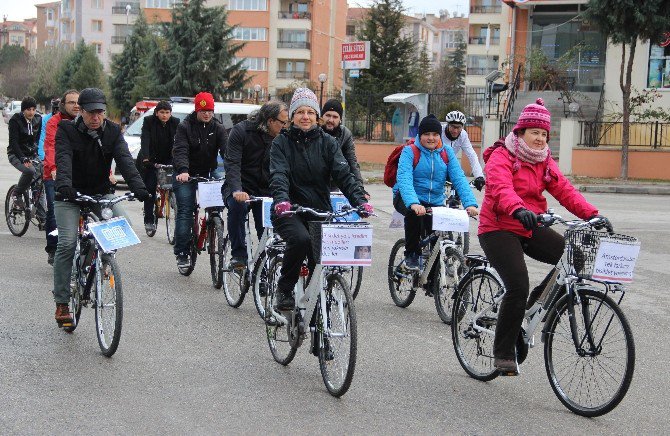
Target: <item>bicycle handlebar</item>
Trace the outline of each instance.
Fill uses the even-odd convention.
[[[223,181],[226,179],[222,178],[213,178],[197,176],[189,176],[188,181],[209,182],[214,182]]]
[[[102,195],[97,195],[91,196],[80,194],[73,201],[82,202],[86,202],[90,203],[101,204],[111,206],[122,201],[127,200],[131,201],[134,200],[134,195],[132,192],[128,192],[123,195],[108,199],[103,197]]]
[[[167,169],[165,170],[173,169],[174,167],[173,165],[155,164],[154,163],[154,167],[158,169]]]
[[[317,217],[326,219],[343,217],[348,215],[353,212],[356,212],[360,214],[363,213],[370,216],[377,216],[375,213],[367,214],[363,206],[353,207],[349,206],[345,206],[338,212],[319,211],[309,207],[297,205],[293,205],[292,209],[282,214],[281,216],[285,216],[299,214],[304,214],[309,213]]]
[[[574,219],[576,220],[567,220],[554,212],[553,209],[549,209],[546,213],[541,214],[537,214],[538,223],[545,227],[550,227],[557,223],[564,224],[570,229],[587,228],[585,227],[593,228],[606,227],[609,233],[613,233],[613,227],[609,221],[604,217],[594,217],[588,220]]]

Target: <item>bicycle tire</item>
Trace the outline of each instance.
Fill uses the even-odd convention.
[[[432,281],[432,291],[437,312],[441,320],[447,325],[451,325],[453,303],[458,284],[464,272],[465,266],[465,258],[460,250],[452,247],[447,247],[442,261],[439,265],[445,268],[436,268],[435,276]],[[445,287],[441,286],[441,277],[445,273]]]
[[[293,359],[297,351],[297,347],[292,346],[289,337],[289,326],[281,324],[270,315],[275,304],[277,289],[277,280],[279,279],[282,262],[282,256],[278,254],[269,258],[268,277],[268,285],[267,294],[265,298],[265,325],[266,335],[269,347],[274,360],[278,363],[284,366],[288,365]]]
[[[245,298],[248,287],[246,283],[247,279],[247,267],[234,269],[230,269],[226,266],[223,270],[223,287],[226,300],[229,306],[236,308],[242,304]],[[230,258],[230,251],[231,251],[229,238],[226,235],[224,245],[224,250],[223,261],[225,265],[229,264]]]
[[[633,377],[635,362],[635,346],[629,322],[616,302],[603,293],[590,289],[577,289],[581,302],[574,306],[576,312],[574,317],[578,331],[578,338],[584,338],[588,318],[592,329],[591,333],[595,344],[603,348],[594,356],[581,356],[576,352],[569,320],[568,306],[570,302],[570,295],[565,295],[558,301],[545,325],[544,344],[545,366],[548,378],[554,392],[563,405],[573,412],[581,416],[594,417],[608,413],[618,405],[626,395]],[[588,348],[588,340],[583,340],[584,348]],[[597,379],[584,380],[590,376]],[[622,354],[620,360],[614,356]],[[592,398],[600,395],[600,399]]]
[[[402,266],[404,263],[404,256],[403,249],[405,245],[405,239],[401,237],[394,245],[390,254],[388,266],[388,284],[391,297],[396,306],[403,308],[408,307],[414,300],[416,293],[414,289],[414,284],[417,273],[412,271],[406,272],[402,271]]]
[[[476,331],[472,328],[472,320],[473,316],[492,304],[494,296],[503,289],[502,285],[495,276],[485,269],[478,269],[466,275],[459,284],[452,310],[452,321],[451,326],[453,346],[459,363],[468,375],[480,381],[491,381],[500,374],[494,366],[493,345],[494,335]],[[488,317],[482,317],[477,325],[494,331],[497,315],[492,315]]]
[[[16,208],[13,194],[17,187],[14,183],[7,192],[5,203],[5,212],[6,222],[12,235],[19,237],[23,236],[27,231],[30,224],[30,210],[27,208],[29,204],[27,195],[24,194],[24,205],[27,207],[21,208]]]
[[[267,255],[265,251],[262,251],[254,265],[252,276],[253,280],[252,286],[252,290],[254,302],[257,312],[262,319],[265,319],[265,312],[264,299],[267,294],[268,280],[268,270]]]
[[[78,267],[78,263],[80,256],[79,240],[78,239],[73,261],[70,284],[70,295],[69,310],[72,315],[73,321],[72,326],[64,326],[62,329],[68,333],[74,332],[79,323],[82,308],[81,299],[82,291],[79,280],[79,274],[81,274]]]
[[[326,281],[326,313],[328,313],[328,326],[323,325],[320,299],[316,306],[317,316],[317,328],[315,333],[319,340],[318,345],[319,349],[318,356],[320,369],[325,386],[331,395],[339,398],[347,392],[352,382],[356,364],[357,348],[357,326],[355,308],[350,290],[344,278],[338,274],[328,275]],[[326,337],[323,333],[327,331],[344,336],[340,337]],[[337,287],[340,295],[335,295]]]
[[[96,262],[96,275],[94,283],[96,289],[95,308],[97,337],[102,354],[107,357],[111,357],[117,350],[121,336],[123,315],[123,296],[120,270],[116,259],[111,255],[104,255],[100,250]]]
[[[351,292],[352,297],[355,301],[360,290],[362,283],[364,267],[360,266],[352,266],[348,272],[341,274],[347,283]]]
[[[209,253],[212,284],[214,288],[219,289],[223,286],[223,276],[225,245],[227,241],[223,234],[223,223],[219,217],[214,217],[210,223],[208,223],[208,249]]]
[[[169,194],[166,194],[166,202],[164,206],[165,210],[165,219],[167,238],[169,244],[172,245],[175,243],[174,232],[176,220],[177,207],[176,198],[173,192],[170,189]]]

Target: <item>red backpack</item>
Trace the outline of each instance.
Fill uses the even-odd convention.
[[[397,181],[397,176],[398,164],[400,156],[404,147],[409,146],[412,148],[413,154],[413,168],[417,167],[420,157],[420,149],[414,144],[414,140],[409,140],[406,144],[400,145],[395,148],[389,156],[385,167],[383,180],[385,185],[389,187],[394,187]],[[446,148],[443,146],[440,154],[445,164],[448,164],[449,160]]]

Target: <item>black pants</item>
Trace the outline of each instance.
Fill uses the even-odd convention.
[[[144,205],[144,223],[154,223],[154,207],[156,199],[157,179],[157,169],[152,167],[144,167],[143,171],[141,174],[145,185],[147,189],[151,195],[150,199],[145,200]]]
[[[286,250],[285,250],[282,263],[281,276],[278,281],[278,291],[284,294],[290,294],[298,280],[302,263],[306,256],[308,257],[308,264],[310,271],[313,270],[315,263],[311,247],[310,237],[306,221],[303,218],[296,215],[291,215],[273,219],[274,229],[286,243]]]
[[[504,359],[514,359],[516,355],[515,344],[522,324],[526,303],[529,293],[529,281],[528,272],[524,257],[524,253],[533,259],[545,263],[555,265],[560,259],[563,253],[565,244],[563,236],[548,228],[537,227],[530,238],[523,237],[508,231],[498,231],[490,232],[479,235],[479,242],[486,256],[501,278],[506,288],[506,292],[500,306],[494,341],[494,357]]]

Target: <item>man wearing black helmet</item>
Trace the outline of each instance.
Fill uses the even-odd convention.
[[[57,172],[55,187],[56,191],[55,212],[58,229],[58,241],[54,261],[54,288],[53,292],[56,305],[55,319],[60,327],[72,326],[72,319],[69,309],[71,268],[76,246],[80,212],[80,205],[74,201],[80,193],[87,195],[108,195],[111,183],[109,177],[113,158],[136,198],[143,201],[150,197],[135,166],[118,124],[105,119],[106,99],[103,92],[96,88],[86,88],[79,94],[78,101],[81,113],[73,120],[61,120],[58,126],[55,142]],[[118,203],[112,208],[115,216],[126,215]]]

